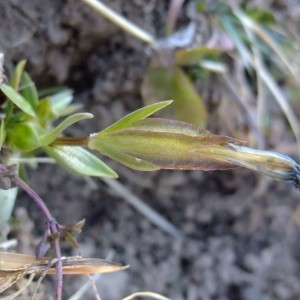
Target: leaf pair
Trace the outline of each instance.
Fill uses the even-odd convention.
[[[229,142],[238,142],[237,140],[227,137],[214,135],[207,131],[199,128],[191,124],[167,119],[146,119],[149,115],[170,104],[171,100],[166,102],[157,103],[138,110],[130,114],[101,132],[90,136],[88,144],[89,148],[97,150],[101,153],[133,169],[144,171],[153,171],[161,168],[165,169],[204,170],[226,169],[235,167],[233,164],[222,161],[216,160],[213,155],[209,155],[203,156],[200,150],[209,148],[213,152],[214,147],[227,146]]]
[[[254,149],[244,146],[242,142],[230,137],[215,135],[206,130],[200,128],[191,124],[173,120],[153,118],[147,118],[150,114],[155,112],[165,106],[170,104],[170,100],[145,107],[134,112],[125,117],[101,132],[90,136],[88,143],[89,148],[97,150],[103,154],[131,168],[142,171],[152,171],[160,169],[203,170],[207,171],[216,170],[223,170],[242,166],[259,172],[263,174],[276,179],[289,181],[300,187],[300,166],[293,160],[289,157],[275,152]]]
[[[3,145],[14,152],[22,152],[18,157],[23,156],[23,152],[30,152],[24,155],[27,158],[36,154],[32,151],[42,148],[51,157],[55,159],[63,167],[73,172],[88,176],[111,177],[117,177],[117,174],[95,156],[87,151],[80,147],[50,147],[48,146],[64,132],[70,126],[82,120],[94,117],[89,113],[74,113],[80,106],[71,104],[73,98],[72,91],[67,89],[60,91],[55,90],[55,94],[49,90],[39,93],[29,75],[24,70],[26,61],[21,61],[17,66],[10,81],[10,85],[0,83],[0,89],[7,98],[7,100],[2,106],[4,113],[4,118],[1,123],[0,134],[0,145]],[[53,121],[57,118],[71,114],[53,128]]]

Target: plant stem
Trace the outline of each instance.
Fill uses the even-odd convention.
[[[56,258],[59,260],[56,262],[56,295],[55,300],[62,300],[62,293],[63,277],[61,256],[61,252],[59,240],[59,233],[60,235],[59,225],[50,212],[44,201],[41,198],[32,188],[17,175],[15,175],[13,179],[14,179],[14,184],[25,191],[33,200],[40,209],[45,218],[50,230],[51,234],[57,235],[54,241],[54,249],[56,254]],[[0,176],[9,173],[9,169],[1,164],[0,169]]]
[[[35,191],[20,178],[17,176],[15,179],[15,183],[21,188],[33,199],[36,204],[41,210],[46,220],[49,225],[51,234],[59,234],[58,225],[49,210],[45,203]],[[59,236],[54,241],[54,249],[56,254],[56,258],[59,260],[56,263],[56,293],[55,300],[61,300],[62,298],[63,275],[62,269],[61,252],[59,241]]]
[[[63,277],[62,263],[61,259],[59,259],[56,263],[56,292],[55,299],[57,300],[61,300],[62,298]],[[54,240],[54,248],[56,255],[57,258],[61,258],[61,250],[59,241],[59,237]],[[51,234],[52,233],[59,232],[58,230],[58,226],[57,222],[52,222],[50,225]]]
[[[88,145],[89,138],[87,137],[60,137],[56,139],[51,143],[51,146],[74,146],[87,147]]]
[[[173,0],[170,2],[167,20],[166,33],[168,35],[172,34],[173,30],[174,32],[175,25],[179,15],[181,9],[184,2],[184,0]]]
[[[26,183],[20,178],[16,176],[15,181],[16,185],[20,187],[22,189],[33,199],[36,204],[41,210],[47,222],[51,222],[53,219],[53,218],[49,210],[44,202],[34,190]]]
[[[82,0],[86,3],[99,12],[106,18],[116,25],[123,29],[125,31],[133,35],[143,41],[149,44],[153,44],[155,39],[155,38],[148,33],[137,26],[125,18],[120,15],[116,13],[100,1],[92,0]]]

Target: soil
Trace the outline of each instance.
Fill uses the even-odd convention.
[[[96,185],[86,179],[71,174],[53,165],[41,165],[36,170],[29,169],[30,184],[46,202],[59,222],[66,224],[86,218],[86,224],[79,238],[80,250],[72,250],[66,246],[63,253],[103,258],[113,253],[113,260],[131,265],[127,271],[102,276],[95,284],[102,299],[120,299],[136,291],[150,291],[160,293],[174,300],[234,299],[238,300],[299,299],[300,292],[299,275],[299,219],[293,217],[298,207],[299,192],[286,183],[270,180],[243,169],[209,172],[181,171],[161,171],[150,173],[143,173],[130,170],[104,158],[106,162],[118,172],[120,182],[179,229],[184,236],[177,239],[154,225],[101,180],[96,180]],[[8,75],[20,59],[28,60],[27,69],[39,88],[66,85],[74,90],[76,102],[83,104],[84,110],[93,113],[96,117],[91,121],[83,121],[68,131],[69,135],[82,135],[96,132],[137,108],[143,106],[140,89],[145,71],[150,60],[146,45],[124,32],[95,12],[81,1],[8,0],[0,2],[0,49],[5,55],[5,65]],[[109,1],[109,6],[152,34],[159,37],[163,35],[169,1],[125,1]],[[34,253],[34,248],[44,229],[44,225],[38,210],[22,192],[18,199],[14,215],[27,224],[19,236],[18,252]],[[278,147],[287,150],[285,154],[296,154],[293,147],[284,147],[285,143],[291,143],[292,136],[286,137],[286,123],[279,121],[285,128],[277,131],[276,139],[270,134],[272,144],[281,143]],[[85,277],[65,277],[64,299],[68,298],[87,281]],[[46,292],[39,299],[53,299],[53,285],[45,285]],[[91,288],[81,299],[95,299],[95,291]],[[209,119],[210,129],[223,127],[222,123],[216,125],[214,119]]]

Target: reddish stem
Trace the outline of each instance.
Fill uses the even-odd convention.
[[[56,263],[56,294],[55,299],[57,300],[61,300],[62,298],[63,277],[62,263],[63,262],[59,259]],[[56,255],[57,258],[61,258],[61,250],[59,241],[59,237],[54,240],[54,248]],[[53,233],[59,232],[59,226],[57,222],[51,222],[50,226],[50,230],[52,234]]]
[[[57,235],[54,241],[54,250],[58,259],[56,263],[56,293],[55,300],[62,300],[63,273],[62,268],[61,253],[60,244],[59,242],[60,226],[55,220],[45,203],[37,193],[26,183],[19,177],[16,174],[13,179],[14,183],[20,188],[24,190],[33,200],[42,212],[45,218],[50,230],[51,234]],[[6,167],[2,165],[0,167],[0,176],[7,174],[11,171]]]
[[[44,202],[34,190],[26,183],[20,178],[16,176],[15,181],[16,185],[20,187],[22,189],[31,197],[42,212],[47,222],[51,222],[53,219],[53,218],[49,210]]]

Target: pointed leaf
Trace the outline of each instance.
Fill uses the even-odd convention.
[[[68,242],[71,246],[71,247],[76,248],[80,247],[79,246],[79,245],[75,236],[74,237],[71,233],[67,232],[62,235],[63,236],[63,240]]]
[[[55,118],[53,115],[52,110],[52,103],[50,99],[49,98],[45,98],[40,100],[39,99],[38,107],[37,105],[36,112],[37,116],[39,121],[39,123],[42,127],[47,128],[49,121]]]
[[[102,133],[107,132],[109,132],[123,128],[124,128],[137,121],[144,119],[158,111],[165,107],[169,105],[174,101],[171,100],[167,100],[169,101],[156,102],[158,103],[152,104],[137,110],[127,115],[118,121],[108,127],[102,131]]]
[[[40,137],[41,145],[44,146],[48,145],[54,141],[62,132],[64,130],[73,124],[81,120],[86,119],[93,118],[93,115],[89,113],[78,113],[73,115],[72,115],[67,118],[63,121],[56,127],[52,130],[46,134],[45,134]]]
[[[53,108],[58,112],[66,108],[73,100],[73,91],[70,89],[65,89],[63,90],[58,92],[50,96],[51,100],[53,104]]]
[[[157,168],[170,169],[193,170],[223,170],[238,167],[244,167],[258,172],[275,179],[288,181],[295,185],[299,190],[300,186],[300,165],[289,157],[276,152],[253,149],[242,145],[242,142],[229,137],[215,135],[207,131],[187,123],[165,119],[146,119],[137,122],[126,128],[110,132],[90,136],[88,145],[91,149],[95,149],[129,167],[139,170],[152,171],[153,169],[147,169],[144,161]],[[143,168],[139,167],[138,161],[142,163]],[[129,157],[132,161],[127,161]]]
[[[81,104],[72,104],[68,106],[60,111],[56,111],[56,117],[61,117],[66,116],[72,114],[81,109],[82,109],[83,105]]]
[[[76,147],[60,146],[58,147],[45,147],[44,150],[50,157],[54,158],[59,165],[71,172],[79,174],[89,176],[106,177],[115,178],[119,176],[110,168],[99,159],[95,156],[81,147]]]
[[[51,103],[51,113],[52,119],[56,119],[56,118],[72,114],[82,108],[82,104],[70,104],[73,100],[73,90],[69,89],[49,88],[50,89],[41,90],[43,91],[39,92],[40,98],[40,102],[42,101],[46,101]]]
[[[180,68],[174,67],[171,71],[163,67],[150,67],[145,75],[142,90],[143,98],[146,104],[152,103],[156,101],[156,99],[174,99],[174,105],[169,109],[163,111],[163,117],[174,118],[179,120],[191,123],[202,127],[205,125],[207,116],[206,110],[204,106],[203,101],[193,86],[190,80],[184,72]]]
[[[68,224],[63,226],[63,230],[65,231],[69,231],[73,233],[79,234],[81,231],[86,222],[86,221],[87,220],[83,219],[79,221],[74,223]]]
[[[0,151],[2,148],[2,146],[4,142],[6,137],[5,124],[4,119],[1,120],[0,129]]]
[[[219,54],[221,54],[224,50],[225,49],[218,48],[198,47],[197,48],[185,49],[181,49],[177,51],[176,50],[175,62],[176,60],[176,65],[185,66],[199,66],[202,60],[206,59],[210,59],[217,58]]]
[[[124,152],[120,151],[119,151],[118,147],[110,146],[108,141],[108,145],[105,139],[106,138],[102,139],[102,135],[98,140],[90,143],[89,146],[90,149],[94,149],[98,151],[103,155],[107,156],[116,161],[132,169],[140,171],[155,171],[160,169],[160,167],[150,162],[143,159],[138,158]],[[128,142],[130,142],[129,139]]]
[[[97,135],[91,135],[89,140],[88,147],[99,151],[103,154],[108,156],[129,167],[137,170],[152,171],[159,168],[168,169],[203,170],[212,170],[233,168],[236,166],[229,162],[227,157],[222,157],[221,153],[229,148],[233,156],[235,151],[228,146],[228,143],[238,143],[239,141],[228,137],[215,135],[207,131],[187,123],[172,120],[151,118],[139,121],[124,129],[117,130],[112,132],[101,133]],[[146,163],[150,164],[147,170]]]
[[[21,80],[24,70],[26,64],[26,60],[21,60],[16,67],[13,75],[10,81],[10,85],[16,90],[18,90],[20,85]]]
[[[1,83],[0,88],[5,95],[20,109],[27,114],[33,117],[35,116],[35,113],[30,103],[22,96],[15,90],[10,86],[5,84],[2,84]]]
[[[276,23],[276,18],[274,14],[269,10],[265,10],[257,8],[258,7],[255,7],[251,8],[246,8],[244,11],[250,18],[257,22],[261,23],[262,25],[269,26],[274,26]]]
[[[9,146],[26,152],[34,150],[40,147],[40,143],[37,132],[36,131],[34,127],[29,125],[25,123],[17,123],[12,126],[11,126],[7,132],[7,138]]]
[[[38,90],[40,100],[41,98],[45,98],[50,96],[55,95],[63,91],[68,90],[70,89],[60,86],[54,86],[47,88]]]
[[[38,98],[38,93],[35,84],[27,72],[24,72],[22,77],[21,80],[21,84],[20,88],[21,88],[20,92],[23,97],[24,97],[31,106],[35,110],[38,104],[39,99]]]
[[[73,91],[70,89],[65,89],[47,97],[51,100],[52,104],[53,113],[57,116],[61,116],[66,115],[72,113],[82,106],[80,105],[70,105],[73,100]]]

